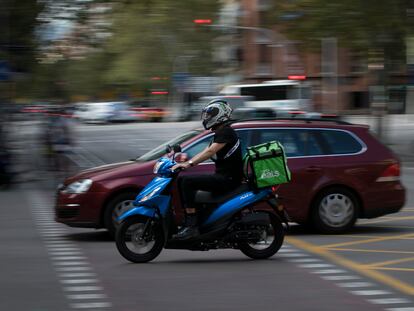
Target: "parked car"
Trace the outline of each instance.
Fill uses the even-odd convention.
[[[123,102],[98,102],[94,103],[83,103],[78,104],[73,116],[75,118],[82,122],[89,123],[97,123],[120,122],[127,122],[136,121],[137,119],[134,115],[134,113],[129,105]]]
[[[400,180],[400,162],[393,152],[371,135],[367,126],[350,124],[339,120],[299,118],[284,118],[286,119],[258,120],[231,123],[240,137],[243,151],[248,146],[274,140],[281,141],[288,156],[288,165],[292,173],[292,182],[281,186],[279,191],[281,200],[291,220],[301,224],[310,223],[322,232],[329,233],[343,232],[353,227],[357,218],[371,218],[398,212],[405,204],[405,190]],[[153,176],[152,168],[156,160],[165,154],[166,143],[134,160],[122,163],[116,163],[87,170],[69,178],[59,187],[56,204],[56,221],[77,227],[106,228],[113,233],[116,224],[116,218],[126,209],[130,208],[135,197],[139,191]],[[196,129],[183,134],[168,142],[168,144],[181,144],[183,151],[182,158],[190,158],[202,150],[210,143],[213,133],[202,129]],[[215,166],[212,162],[205,162],[181,174],[210,173]],[[174,195],[174,200],[179,200],[178,195]]]

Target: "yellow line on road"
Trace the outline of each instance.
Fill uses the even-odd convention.
[[[363,221],[357,223],[360,225],[373,224],[387,222],[394,221],[409,220],[413,220],[414,218],[414,216],[403,216],[399,217],[384,217],[380,219],[372,221]]]
[[[379,267],[377,268],[373,268],[371,269],[379,270],[396,271],[401,271],[414,272],[414,269],[412,268],[401,268],[385,267]],[[366,269],[370,269],[372,268],[368,268]]]
[[[414,287],[411,285],[389,276],[374,270],[368,270],[365,266],[352,261],[331,252],[318,246],[301,240],[297,238],[287,237],[286,241],[291,244],[298,248],[316,254],[344,267],[355,271],[360,274],[368,277],[400,291],[406,294],[414,295]]]
[[[339,251],[358,252],[377,253],[383,253],[402,254],[414,254],[414,251],[402,251],[384,250],[380,250],[362,249],[358,249],[340,248],[329,248],[329,250],[334,251]]]
[[[396,264],[404,262],[413,261],[414,259],[414,257],[409,257],[411,258],[406,258],[391,260],[379,262],[368,264],[365,266],[369,268],[374,268],[381,267],[389,265]]]
[[[370,239],[368,238],[380,238],[384,236],[378,235],[353,235],[347,234],[345,235],[332,235],[333,237],[344,238],[355,238],[359,239],[364,238]],[[414,239],[414,235],[413,237],[401,238],[399,239],[404,240],[412,240]]]
[[[383,241],[392,240],[396,240],[409,237],[414,237],[414,233],[408,233],[410,234],[396,235],[388,236],[373,238],[358,241],[354,241],[331,244],[323,245],[321,247],[325,248],[340,247],[345,246],[362,244],[378,242]]]

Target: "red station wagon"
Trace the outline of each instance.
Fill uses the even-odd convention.
[[[275,119],[233,122],[232,127],[237,131],[242,143],[242,151],[248,146],[278,139],[283,145],[288,157],[288,165],[292,173],[292,181],[279,188],[281,200],[291,220],[301,224],[310,223],[320,231],[326,233],[334,233],[346,231],[354,225],[357,218],[371,218],[398,212],[405,204],[405,190],[400,180],[400,162],[393,152],[371,135],[367,126],[350,124],[342,121],[301,119]],[[113,233],[118,215],[130,208],[137,193],[154,177],[153,166],[157,159],[165,154],[166,144],[181,144],[184,157],[190,158],[202,150],[210,143],[213,133],[202,129],[195,129],[180,136],[132,161],[107,165],[86,170],[68,179],[59,187],[55,209],[56,221],[75,227],[106,228]],[[214,171],[214,163],[205,162],[181,174],[208,173]],[[173,204],[178,202],[179,197],[176,190],[173,196]],[[177,218],[183,216],[178,211]]]

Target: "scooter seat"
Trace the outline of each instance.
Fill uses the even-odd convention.
[[[248,184],[246,183],[242,183],[242,184],[230,192],[222,194],[216,194],[211,192],[203,191],[200,190],[196,192],[195,199],[195,203],[202,203],[215,204],[224,202],[239,194],[250,190]]]

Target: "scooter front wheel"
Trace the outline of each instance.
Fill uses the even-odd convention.
[[[127,219],[118,227],[115,239],[117,248],[121,255],[128,260],[134,263],[144,263],[152,260],[160,254],[164,244],[164,236],[162,230],[155,224],[151,222],[147,223],[148,219],[137,217],[132,217]]]

